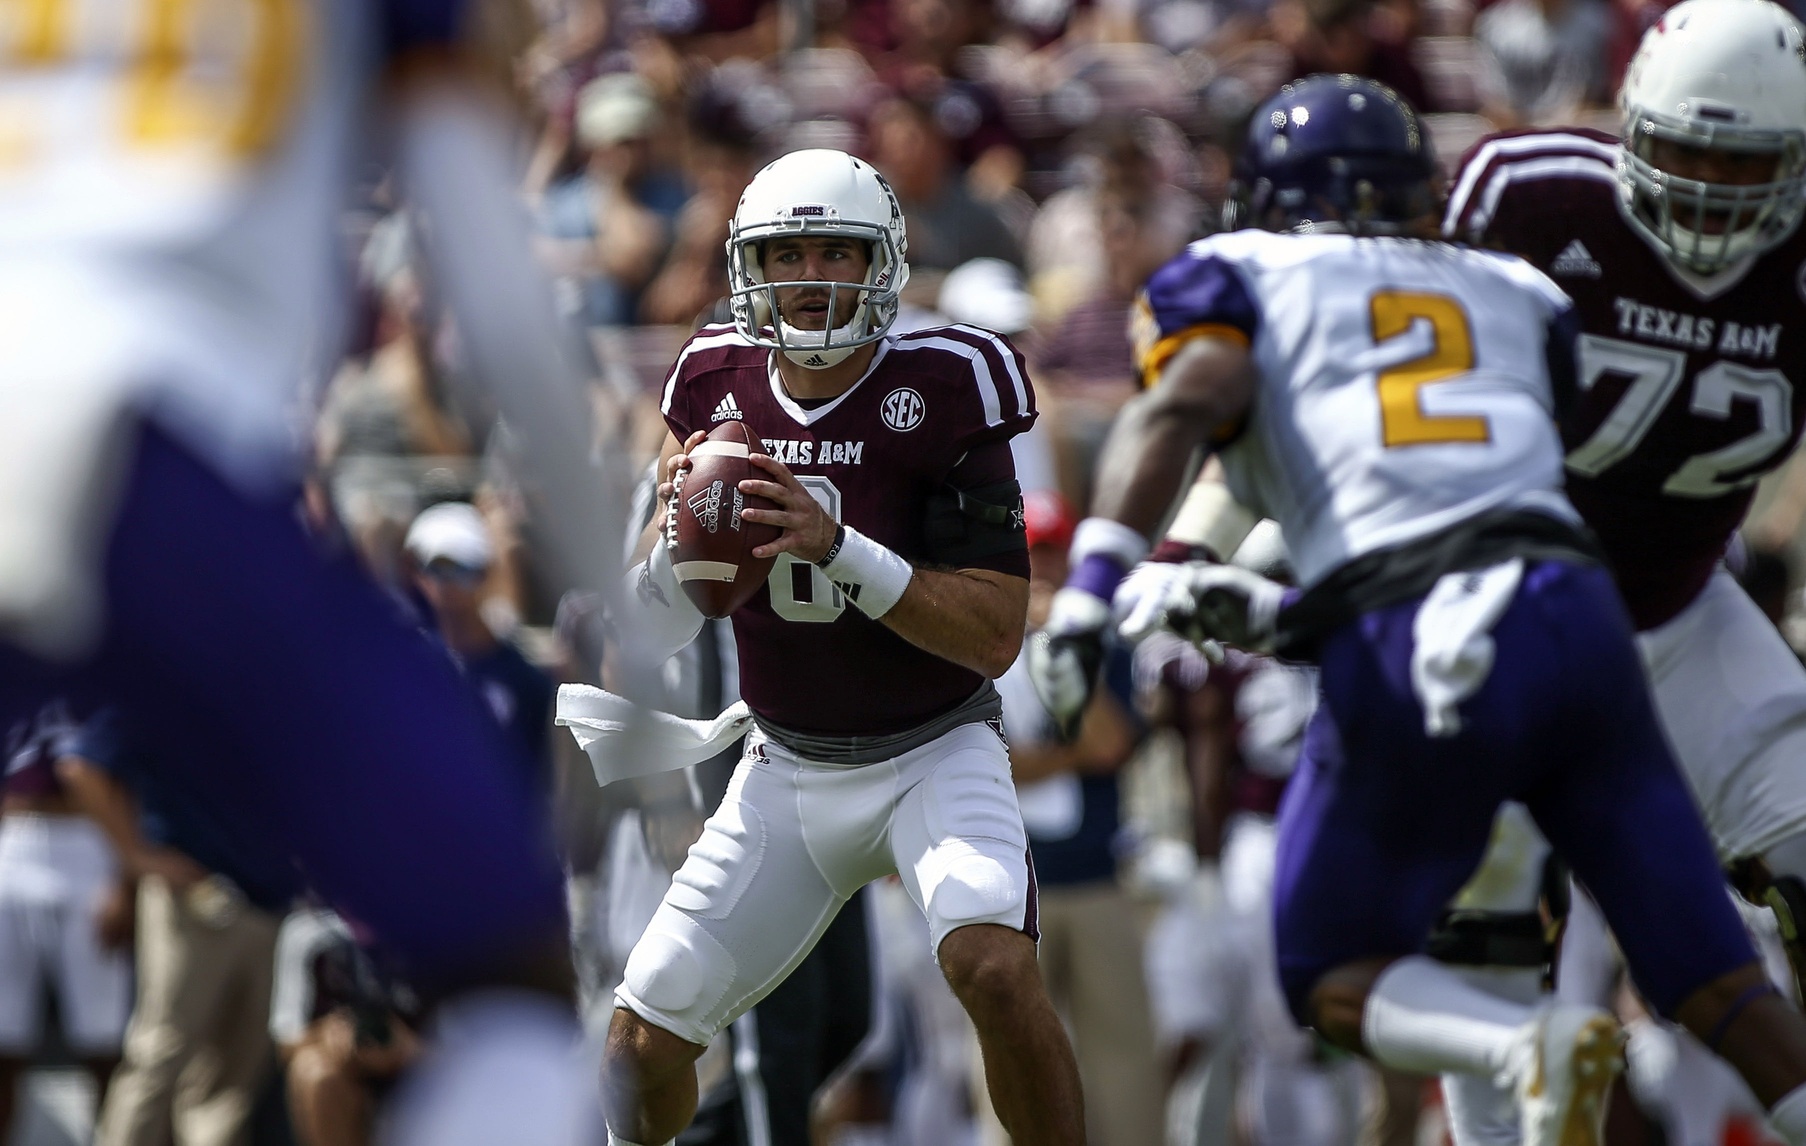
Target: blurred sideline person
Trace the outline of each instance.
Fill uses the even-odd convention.
[[[0,779],[0,1138],[10,1128],[20,1076],[44,1040],[43,1002],[53,987],[63,1042],[80,1060],[94,1082],[97,1102],[117,1065],[133,995],[129,953],[133,927],[132,886],[102,828],[82,813],[58,774],[57,765],[76,729],[63,705],[54,702],[10,733]]]
[[[1301,753],[1305,730],[1317,704],[1317,673],[1312,667],[1232,650],[1212,664],[1193,645],[1162,632],[1137,646],[1137,676],[1154,678],[1189,737],[1200,855],[1216,860],[1216,884],[1169,903],[1149,934],[1147,964],[1163,1032],[1176,1049],[1175,1076],[1226,1046],[1235,1069],[1234,1130],[1251,1146],[1348,1146],[1360,1136],[1362,1106],[1378,1096],[1372,1069],[1356,1060],[1327,1054],[1312,1036],[1299,1028],[1287,1009],[1276,968],[1271,923],[1276,865],[1278,808]],[[1231,563],[1285,583],[1292,581],[1284,545],[1274,524],[1266,521],[1237,548]],[[1205,1126],[1183,1126],[1170,1137],[1177,1142],[1208,1141]]]
[[[1626,614],[1560,486],[1562,454],[1550,414],[1572,385],[1576,317],[1559,289],[1519,260],[1417,240],[1434,226],[1430,163],[1416,113],[1383,85],[1323,75],[1290,86],[1256,113],[1238,169],[1237,215],[1261,227],[1200,242],[1149,280],[1141,352],[1155,389],[1131,405],[1106,451],[1095,516],[1075,542],[1075,570],[1048,626],[1056,638],[1039,664],[1044,696],[1063,714],[1082,693],[1116,588],[1176,492],[1184,459],[1196,446],[1217,443],[1236,500],[1282,524],[1303,591],[1209,563],[1148,567],[1124,598],[1131,633],[1167,626],[1251,648],[1319,658],[1323,698],[1281,818],[1275,924],[1280,977],[1295,1016],[1337,1044],[1397,1067],[1503,1078],[1514,1084],[1526,1143],[1597,1141],[1623,1033],[1598,1007],[1502,1000],[1420,953],[1439,913],[1481,860],[1499,804],[1518,798],[1600,903],[1651,1006],[1691,1027],[1745,1076],[1787,1142],[1806,1142],[1806,1021],[1773,991],[1722,892],[1709,840],[1658,729]],[[1646,889],[1663,888],[1659,920]]]
[[[495,632],[484,615],[481,590],[495,560],[495,547],[484,518],[474,505],[463,502],[442,502],[421,512],[410,525],[403,546],[414,562],[414,586],[430,608],[433,627],[513,746],[536,793],[548,799],[552,790],[549,738],[554,694],[553,682],[510,641]]]
[[[349,562],[321,556],[294,513],[302,459],[292,424],[310,365],[332,360],[339,313],[341,209],[367,142],[388,142],[400,187],[429,222],[435,282],[456,318],[465,365],[528,448],[563,575],[594,574],[609,566],[586,409],[519,218],[500,77],[466,35],[470,3],[226,0],[203,21],[146,19],[122,0],[87,14],[48,4],[0,69],[0,90],[29,136],[0,188],[0,427],[0,716],[10,722],[57,694],[83,710],[111,701],[153,749],[159,781],[230,821],[269,858],[297,861],[319,892],[366,922],[434,997],[508,983],[533,993],[459,998],[441,1057],[397,1133],[449,1146],[501,1119],[517,1143],[571,1132],[592,1101],[568,1060],[570,975],[559,870],[530,795],[510,777],[510,748],[454,670]]]
[[[1144,924],[1136,904],[1117,878],[1120,820],[1119,772],[1135,748],[1139,732],[1125,705],[1130,688],[1127,649],[1117,651],[1072,746],[1057,743],[1021,658],[998,681],[1013,776],[1034,863],[1042,935],[1037,950],[1050,995],[1069,1028],[1087,1099],[1087,1141],[1097,1146],[1130,1146],[1163,1140],[1161,1090],[1147,985],[1142,973]],[[1024,493],[1024,510],[1030,561],[1029,635],[1038,630],[1067,571],[1065,556],[1076,520],[1063,497],[1050,489]]]
[[[371,1140],[378,1101],[423,1050],[417,1032],[419,1001],[411,989],[383,973],[374,954],[359,942],[351,927],[334,912],[306,906],[284,919],[276,941],[274,983],[268,1019],[269,1032],[284,1066],[289,1116],[299,1146],[363,1146]]]
[[[269,859],[228,821],[215,818],[202,801],[161,779],[164,771],[143,738],[112,709],[90,718],[70,739],[57,767],[81,808],[102,826],[137,881],[137,995],[124,1043],[124,1059],[105,1096],[94,1138],[103,1146],[153,1146],[171,1139],[179,1146],[226,1146],[240,1139],[272,1062],[266,1030],[277,925],[301,887],[289,864]]]
[[[842,151],[797,151],[766,167],[745,190],[732,228],[732,328],[704,327],[682,350],[665,388],[662,502],[674,496],[709,427],[733,417],[763,438],[774,453],[750,455],[770,479],[742,481],[739,492],[773,499],[777,509],[746,508],[744,519],[780,527],[778,540],[753,552],[778,559],[767,584],[733,615],[742,695],[754,721],[736,777],[627,963],[603,1073],[611,1142],[665,1144],[689,1123],[697,1104],[693,1064],[720,1029],[773,990],[861,886],[895,872],[929,919],[940,967],[978,1028],[994,1105],[1017,1140],[1059,1146],[1084,1141],[1082,1106],[1073,1056],[1035,964],[1036,904],[993,684],[1019,652],[1029,589],[1009,440],[1034,422],[1033,398],[1018,354],[999,336],[955,325],[890,336],[909,265],[902,207],[876,170]],[[640,588],[637,624],[666,650],[687,643],[702,624],[655,529],[642,542],[652,552],[630,578]]]

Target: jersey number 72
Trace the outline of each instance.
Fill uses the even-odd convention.
[[[1756,430],[1725,446],[1686,458],[1665,480],[1661,491],[1674,496],[1711,499],[1753,485],[1791,440],[1791,383],[1780,370],[1752,368],[1720,360],[1695,375],[1689,406],[1693,414],[1723,420],[1739,398],[1753,404],[1759,416]],[[1583,390],[1591,390],[1607,372],[1632,379],[1618,403],[1585,442],[1568,454],[1565,465],[1575,473],[1594,478],[1633,453],[1652,429],[1685,377],[1688,357],[1680,351],[1594,335],[1581,335],[1577,344],[1578,381]]]

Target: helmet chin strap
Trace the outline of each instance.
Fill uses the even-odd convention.
[[[848,322],[842,326],[818,331],[799,329],[778,318],[784,356],[797,365],[814,370],[828,369],[846,360],[857,346],[826,346],[834,330],[854,328],[865,322],[868,306],[862,301]]]
[[[786,349],[782,351],[784,356],[797,365],[814,370],[824,370],[839,364],[852,354],[854,347],[837,347],[832,348],[798,349]],[[789,337],[788,331],[786,337],[787,341]]]

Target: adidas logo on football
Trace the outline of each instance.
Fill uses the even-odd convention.
[[[818,354],[814,354],[804,361],[804,365],[813,367],[826,366],[827,364],[826,360]]]
[[[1579,239],[1574,239],[1556,257],[1551,266],[1551,274],[1564,276],[1599,278],[1602,274],[1601,264],[1591,256],[1589,251]]]
[[[687,504],[696,518],[711,535],[717,532],[719,523],[719,513],[724,490],[724,481],[717,480],[688,500]]]
[[[711,416],[711,422],[716,423],[726,420],[743,420],[743,415],[730,391],[717,406]]]

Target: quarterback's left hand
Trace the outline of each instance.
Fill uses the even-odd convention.
[[[800,559],[814,563],[819,562],[833,545],[839,524],[784,465],[768,454],[751,453],[748,461],[772,476],[770,480],[747,479],[739,483],[739,492],[768,499],[778,505],[776,510],[748,507],[742,512],[745,520],[776,525],[784,531],[775,542],[753,549],[753,557],[762,558],[790,551]]]
[[[1147,575],[1143,591],[1136,594],[1118,628],[1124,638],[1137,642],[1162,627],[1200,643],[1207,640],[1219,641],[1256,653],[1271,653],[1275,642],[1278,615],[1286,594],[1285,586],[1239,567],[1203,562],[1192,562],[1169,567],[1176,572]]]
[[[1104,636],[1111,617],[1109,605],[1090,592],[1070,586],[1060,589],[1054,597],[1046,625],[1032,638],[1027,650],[1029,674],[1038,697],[1054,722],[1056,734],[1062,743],[1070,743],[1077,734],[1079,722],[1089,702],[1104,658]]]

